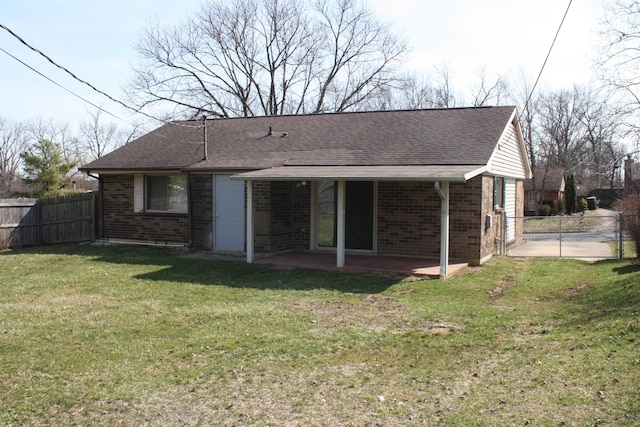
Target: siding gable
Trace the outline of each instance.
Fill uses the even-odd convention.
[[[516,121],[514,112],[514,117],[509,122],[500,138],[488,163],[488,172],[494,175],[520,179],[529,178],[531,173],[528,158],[521,133]]]

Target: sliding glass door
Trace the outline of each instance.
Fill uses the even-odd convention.
[[[345,243],[346,249],[361,250],[373,250],[374,223],[374,183],[370,181],[347,181],[345,188]],[[318,246],[322,248],[335,248],[337,241],[337,181],[322,181],[318,183],[317,211],[317,226]]]

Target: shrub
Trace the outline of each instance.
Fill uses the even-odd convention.
[[[543,216],[548,216],[551,214],[552,208],[551,206],[547,204],[543,204],[540,209],[540,215]]]
[[[586,211],[588,208],[588,202],[586,198],[580,198],[579,205],[579,211]]]
[[[625,215],[624,220],[624,229],[630,236],[634,244],[636,251],[636,257],[640,259],[640,192],[637,191],[626,196],[622,199],[618,200],[615,204],[616,209],[623,213]]]

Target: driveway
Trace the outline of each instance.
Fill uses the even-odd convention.
[[[524,242],[514,247],[509,248],[507,255],[517,257],[558,257],[588,260],[592,261],[615,257],[610,245],[604,242],[616,241],[618,237],[616,232],[617,212],[600,208],[593,211],[587,211],[588,217],[597,217],[599,221],[596,226],[584,232],[556,233],[558,232],[524,234]]]

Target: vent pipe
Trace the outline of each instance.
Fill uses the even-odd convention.
[[[205,115],[204,114],[202,118],[203,122],[203,136],[204,156],[204,160],[208,160],[208,156],[207,135],[207,116]]]

